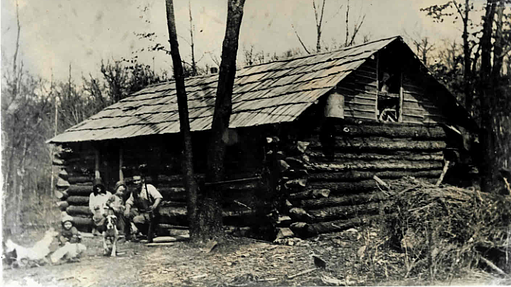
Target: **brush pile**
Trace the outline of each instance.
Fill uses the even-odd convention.
[[[382,220],[382,226],[388,243],[393,247],[404,253],[407,276],[413,276],[422,275],[431,279],[448,279],[464,270],[474,267],[483,267],[489,271],[498,273],[502,275],[509,274],[511,267],[511,196],[506,196],[482,193],[474,189],[470,190],[449,186],[438,186],[408,177],[393,183],[389,192],[389,200],[385,204],[384,210],[387,215]]]

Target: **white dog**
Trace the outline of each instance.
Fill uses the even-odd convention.
[[[7,250],[5,251],[10,252],[16,249],[16,254],[17,256],[16,261],[20,267],[24,266],[28,263],[32,262],[36,264],[42,260],[49,263],[46,257],[50,252],[50,246],[54,239],[59,233],[52,228],[46,231],[44,237],[40,240],[32,247],[26,247],[19,245],[15,243],[9,238],[6,243]]]
[[[116,250],[118,238],[119,234],[118,235],[118,230],[116,226],[117,222],[117,218],[112,212],[106,216],[106,219],[104,224],[103,239],[104,255],[108,255],[109,251],[110,252],[110,256],[115,257],[117,252]],[[111,247],[111,252],[110,250],[107,243],[110,243]]]

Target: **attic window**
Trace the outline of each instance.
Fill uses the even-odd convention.
[[[389,52],[389,54],[385,53],[377,57],[378,74],[377,72],[378,82],[377,115],[377,119],[382,122],[397,122],[400,120],[401,98],[401,64],[397,57],[394,58]]]

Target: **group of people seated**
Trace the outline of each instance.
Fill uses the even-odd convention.
[[[129,187],[122,181],[116,182],[113,194],[106,190],[105,186],[99,178],[94,181],[93,189],[89,199],[89,208],[93,214],[94,234],[102,233],[105,219],[108,212],[113,212],[117,219],[117,228],[121,234],[123,234],[126,240],[137,241],[146,237],[149,242],[151,242],[155,232],[154,228],[159,218],[158,208],[163,198],[159,191],[152,185],[145,182],[145,178],[137,174],[133,178],[133,185]]]

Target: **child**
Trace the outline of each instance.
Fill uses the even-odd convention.
[[[62,219],[62,229],[59,238],[59,242],[62,247],[56,250],[50,257],[52,263],[57,263],[60,259],[66,258],[69,262],[73,262],[78,261],[81,254],[86,250],[86,246],[80,243],[81,241],[81,234],[76,228],[73,223],[73,218],[68,215],[64,215]]]
[[[81,235],[80,233],[74,225],[72,216],[66,215],[62,217],[62,229],[59,238],[59,245],[62,246],[66,244],[66,242],[73,243],[80,243],[81,241]]]
[[[114,188],[115,193],[107,200],[106,204],[109,208],[113,210],[118,219],[117,223],[117,227],[120,232],[125,236],[126,240],[130,240],[130,228],[129,223],[124,216],[125,207],[124,204],[124,199],[127,193],[127,187],[123,181],[118,181]]]

